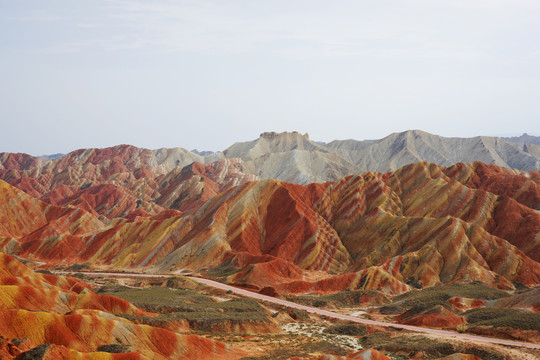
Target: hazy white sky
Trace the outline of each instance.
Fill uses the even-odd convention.
[[[125,143],[151,148],[178,146],[198,150],[222,150],[234,142],[255,139],[262,131],[307,131],[314,140],[381,138],[393,132],[418,129],[445,136],[518,135],[524,132],[540,136],[540,0],[357,0],[353,1],[283,0],[208,1],[62,0],[0,0],[0,91],[1,151],[26,152],[35,155],[65,152],[84,147],[102,147]]]

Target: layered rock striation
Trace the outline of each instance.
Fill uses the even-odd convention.
[[[139,325],[125,319],[120,315],[148,316],[152,315],[119,298],[95,294],[86,283],[74,278],[35,273],[11,256],[0,253],[0,332],[3,338],[2,343],[7,339],[12,344],[3,355],[8,359],[18,356],[25,358],[64,359],[186,359],[202,358],[211,359],[217,358],[232,359],[246,355],[241,351],[230,348],[224,344],[196,335],[181,335],[165,329],[144,325]],[[103,352],[108,345],[126,349],[120,354],[111,354]],[[24,339],[23,347],[18,339]]]
[[[48,204],[0,180],[0,197],[10,206],[0,213],[0,246],[5,251],[57,265],[85,263],[116,268],[147,268],[152,271],[171,273],[185,270],[200,271],[227,282],[256,289],[286,294],[335,292],[347,289],[378,289],[388,294],[398,294],[417,287],[477,281],[502,289],[513,289],[516,282],[529,286],[540,283],[540,216],[537,209],[540,205],[539,173],[519,171],[481,163],[458,164],[447,167],[425,162],[408,165],[393,172],[352,175],[333,182],[298,185],[271,179],[256,181],[245,170],[240,161],[222,160],[215,164],[195,163],[170,176],[163,175],[168,187],[158,188],[164,195],[139,206],[127,215],[119,200],[112,206],[84,199],[91,206],[87,210],[68,200],[65,206]],[[118,210],[113,220],[104,216]]]

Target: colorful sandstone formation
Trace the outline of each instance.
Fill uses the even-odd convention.
[[[83,264],[104,269],[134,269],[167,274],[191,269],[225,282],[275,296],[285,294],[325,294],[348,290],[379,290],[381,296],[393,296],[417,288],[478,281],[492,287],[506,290],[540,285],[540,171],[525,172],[479,163],[444,166],[423,162],[404,166],[392,172],[350,175],[331,182],[298,185],[273,179],[259,180],[253,165],[262,160],[219,159],[205,164],[200,156],[178,149],[145,150],[129,146],[80,150],[49,163],[24,154],[0,154],[0,251],[41,262],[47,267]],[[74,278],[36,273],[9,255],[0,254],[0,354],[9,359],[31,350],[45,359],[145,359],[236,358],[246,355],[221,343],[193,335],[180,335],[169,330],[131,322],[124,317],[152,315],[119,298],[95,294],[86,283]],[[464,324],[463,311],[485,306],[487,301],[453,296],[443,306],[403,312],[395,320],[404,324],[435,327],[456,327]],[[491,306],[540,312],[538,288],[489,302]],[[266,133],[258,143],[234,148],[243,157],[255,155],[265,147],[275,152],[264,161],[274,161],[288,145],[265,143],[281,137]],[[370,349],[344,357],[326,356],[321,359],[387,359],[382,353]],[[307,152],[313,145],[297,133],[289,139]],[[499,329],[474,327],[477,333],[509,337]],[[538,334],[521,332],[514,338],[535,340]],[[122,346],[124,353],[106,353],[107,346]]]
[[[243,352],[228,348],[225,344],[195,335],[180,335],[165,329],[144,325],[138,325],[127,320],[119,315],[153,316],[124,300],[110,296],[98,295],[91,291],[88,285],[74,278],[35,273],[11,256],[0,253],[0,332],[3,336],[0,340],[0,353],[7,359],[14,358],[26,351],[45,359],[212,359],[216,358],[235,359],[245,355]],[[124,347],[128,349],[121,354],[110,354],[99,350],[108,346]]]
[[[426,310],[419,313],[415,313],[414,308],[398,316],[394,320],[399,323],[409,325],[440,328],[452,328],[465,323],[466,322],[464,318],[455,314],[444,307],[439,305],[431,309]]]
[[[52,205],[64,206],[71,205],[81,208],[103,219],[123,217],[136,210],[142,210],[149,215],[158,214],[167,208],[185,211],[201,205],[209,198],[227,189],[259,178],[248,170],[240,159],[222,159],[214,163],[204,164],[197,162],[201,157],[181,149],[163,149],[154,151],[125,145],[110,148],[77,150],[58,160],[46,162],[25,154],[0,153],[0,178],[24,191],[30,195]]]
[[[113,174],[113,179],[94,175],[91,180],[99,182],[72,195],[61,184],[41,198],[55,204],[48,204],[0,180],[0,198],[11,205],[0,211],[0,248],[7,252],[57,265],[86,263],[114,268],[145,267],[152,271],[168,273],[185,269],[197,271],[209,268],[208,275],[236,285],[283,294],[336,292],[346,289],[378,289],[387,294],[398,294],[414,288],[461,282],[479,281],[501,289],[513,289],[516,282],[529,286],[540,284],[540,216],[537,209],[540,204],[540,173],[512,170],[476,163],[444,167],[429,163],[412,164],[390,173],[369,173],[345,177],[335,182],[299,185],[269,179],[256,181],[245,172],[240,162],[226,159],[213,164],[193,164],[165,175],[157,175],[149,170],[134,169],[138,164],[128,157],[124,165],[122,156],[106,161],[100,153],[98,166],[99,174]],[[64,157],[54,168],[72,171]],[[31,163],[20,171],[37,172]],[[85,175],[78,175],[79,183],[86,183]],[[44,183],[43,171],[40,182],[50,186],[59,182]],[[65,192],[64,197],[53,194]]]

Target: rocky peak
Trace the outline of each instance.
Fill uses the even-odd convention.
[[[310,134],[306,133],[303,135],[296,131],[288,132],[284,132],[280,133],[271,131],[273,132],[264,132],[260,134],[260,138],[263,138],[271,140],[275,139],[279,137],[300,137],[309,140],[309,135]]]

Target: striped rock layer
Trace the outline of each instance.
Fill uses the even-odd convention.
[[[246,355],[236,350],[227,348],[225,344],[194,335],[180,335],[165,329],[133,323],[117,315],[154,316],[137,308],[127,301],[111,296],[98,295],[91,291],[88,285],[74,278],[35,273],[11,256],[0,253],[0,332],[4,339],[24,339],[29,341],[33,347],[43,345],[44,359],[212,359],[216,358],[233,359]],[[132,351],[124,354],[110,354],[98,351],[99,346],[112,344],[128,345]],[[7,351],[4,358],[13,358],[21,353],[12,347],[11,352]]]
[[[494,137],[446,138],[416,130],[392,134],[380,140],[337,140],[326,144],[310,140],[308,134],[266,132],[253,141],[235,143],[220,153],[190,151],[180,148],[150,150],[127,145],[121,145],[100,149],[80,149],[65,155],[34,157],[26,154],[0,153],[0,178],[22,189],[35,197],[41,197],[54,204],[69,203],[63,197],[70,197],[87,188],[106,183],[121,189],[107,189],[119,199],[126,189],[135,199],[124,199],[107,203],[108,207],[115,207],[114,211],[101,214],[108,218],[141,208],[153,215],[161,209],[150,203],[159,198],[158,204],[170,208],[174,201],[182,202],[182,190],[187,190],[186,186],[178,188],[178,174],[181,169],[195,163],[204,163],[212,167],[231,170],[216,172],[225,175],[235,173],[230,182],[203,174],[204,179],[211,180],[210,184],[197,184],[201,197],[211,195],[213,188],[212,183],[221,186],[220,191],[226,190],[228,184],[244,182],[259,178],[271,178],[293,183],[304,184],[315,182],[335,181],[345,176],[366,171],[394,171],[405,165],[425,161],[447,166],[460,162],[470,163],[478,161],[503,167],[531,171],[540,170],[540,145],[531,143],[527,137],[516,142]],[[195,196],[193,192],[197,186],[193,180],[188,191],[193,200]],[[92,201],[80,205],[90,209]],[[72,204],[79,205],[78,201],[71,199]],[[194,169],[195,176],[202,175]],[[197,203],[193,201],[184,205]]]
[[[200,206],[208,199],[229,188],[257,179],[240,159],[224,159],[208,164],[193,161],[204,161],[199,155],[187,156],[184,151],[174,149],[153,151],[124,145],[102,149],[86,149],[73,152],[60,159],[46,162],[25,154],[0,153],[0,179],[51,205],[77,207],[85,210],[105,221],[115,218],[155,215],[167,209],[176,209],[182,212]]]
[[[194,164],[173,175],[163,175],[172,192],[161,189],[163,196],[147,202],[165,207],[185,208],[185,212],[168,209],[153,215],[139,208],[125,216],[106,219],[80,207],[50,205],[0,180],[0,199],[10,205],[0,212],[0,247],[6,251],[52,264],[66,265],[83,262],[115,268],[147,268],[154,272],[201,271],[227,282],[257,289],[272,288],[279,293],[327,293],[350,289],[379,289],[388,294],[406,292],[413,286],[432,286],[457,282],[479,281],[500,289],[512,289],[515,281],[529,286],[540,284],[540,173],[511,170],[481,163],[461,164],[445,167],[429,163],[411,164],[389,173],[368,173],[348,176],[334,182],[299,185],[271,179],[247,182],[241,163],[222,160],[221,165]],[[104,204],[103,211],[111,209]]]

